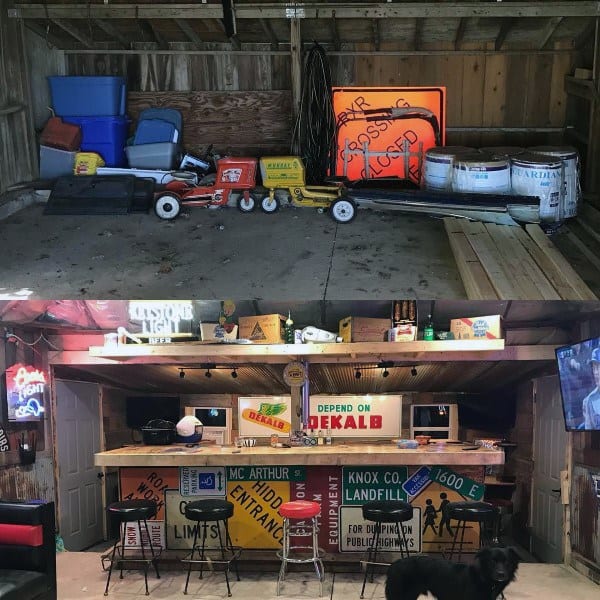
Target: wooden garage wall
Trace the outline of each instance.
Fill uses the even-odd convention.
[[[0,195],[15,184],[31,181],[37,173],[38,168],[36,158],[35,140],[30,115],[30,96],[23,40],[24,33],[22,23],[8,18],[7,14],[8,0],[0,0]]]
[[[290,102],[274,96],[270,102],[252,92],[276,90],[290,92],[289,56],[285,55],[130,54],[126,55],[68,54],[67,73],[74,75],[125,75],[128,81],[131,107],[135,113],[141,101],[145,107],[154,95],[136,96],[137,92],[167,92],[158,98],[163,105],[172,92],[174,104],[191,103],[187,121],[192,127],[185,133],[188,139],[202,140],[201,144],[214,143],[218,150],[264,148],[269,151],[280,151],[282,131],[284,145],[289,139],[292,125],[289,116]],[[454,53],[449,50],[447,54],[417,55],[347,55],[330,57],[333,86],[447,86],[447,126],[451,128],[562,127],[565,123],[566,96],[564,90],[564,75],[573,72],[578,57],[575,51],[527,54],[503,53]],[[498,144],[530,145],[562,142],[560,134],[526,132],[472,131],[449,132],[446,143],[478,146]],[[206,126],[213,100],[228,117]],[[226,92],[213,97],[197,96],[193,102],[180,94],[191,91]],[[243,45],[246,51],[269,50],[269,45]],[[265,119],[247,127],[249,121],[256,119],[264,104]],[[227,45],[207,44],[206,50],[225,50]],[[278,132],[265,144],[265,130]],[[240,97],[227,92],[245,92],[245,99],[240,105]],[[186,44],[171,45],[181,50],[189,48]],[[368,47],[357,45],[354,50],[365,51]]]

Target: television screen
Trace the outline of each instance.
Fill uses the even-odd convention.
[[[566,429],[581,431],[600,430],[600,337],[556,349],[556,353]]]
[[[180,419],[180,402],[179,397],[140,396],[126,397],[126,423],[129,428],[138,429],[147,424],[150,420],[161,419],[169,421],[177,424]]]
[[[200,420],[204,426],[211,427],[227,427],[227,410],[223,408],[210,407],[202,408],[198,407],[194,409],[196,418]]]

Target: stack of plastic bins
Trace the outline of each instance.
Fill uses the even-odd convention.
[[[180,150],[180,142],[182,134],[182,116],[180,112],[174,109],[164,108],[152,108],[143,110],[140,114],[132,144],[125,148],[130,167],[141,169],[150,169],[169,170],[173,169]]]
[[[78,126],[63,122],[60,117],[52,117],[46,123],[40,137],[40,178],[49,179],[69,174],[72,172],[77,151],[80,147],[81,139],[81,131]]]
[[[126,165],[125,146],[127,138],[129,121],[125,115],[126,101],[126,83],[124,78],[109,76],[59,76],[48,78],[55,113],[63,117],[63,122],[79,125],[82,131],[81,151],[98,153],[108,167],[121,167]]]

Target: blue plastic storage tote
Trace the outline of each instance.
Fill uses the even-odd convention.
[[[126,105],[126,83],[124,77],[106,76],[48,76],[54,112],[59,116],[120,116],[125,115]]]
[[[137,145],[164,142],[171,142],[176,143],[180,134],[172,123],[159,119],[146,119],[138,122],[134,138],[133,144]]]
[[[127,162],[124,148],[127,142],[129,123],[127,117],[87,117],[64,116],[62,121],[79,125],[82,131],[81,151],[100,153],[107,167],[119,167],[126,166]]]

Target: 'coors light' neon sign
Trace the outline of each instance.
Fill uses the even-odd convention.
[[[29,365],[15,364],[7,369],[6,373],[7,379],[7,395],[9,420],[25,420],[33,418],[40,418],[45,411],[44,404],[44,400],[47,384],[47,377],[44,372]]]

